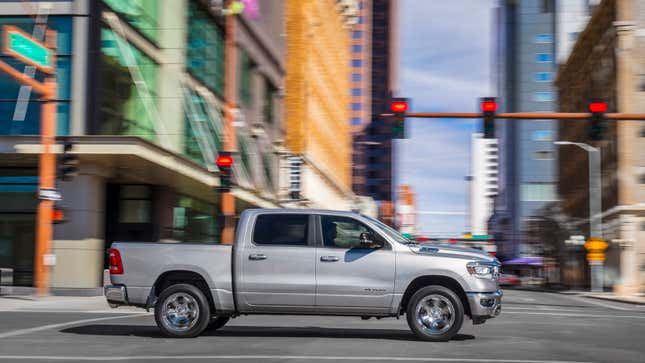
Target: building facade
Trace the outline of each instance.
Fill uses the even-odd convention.
[[[394,185],[392,143],[392,119],[381,117],[380,114],[388,112],[390,101],[396,90],[398,62],[397,47],[397,1],[391,0],[373,0],[365,3],[371,16],[370,28],[371,46],[371,53],[369,59],[371,87],[368,107],[371,118],[370,122],[361,129],[355,130],[353,141],[354,148],[353,161],[353,189],[356,194],[371,197],[379,204],[379,216],[389,223],[393,223],[394,217]],[[359,71],[364,68],[352,67]]]
[[[105,250],[116,240],[218,243],[220,230],[219,212],[218,171],[214,161],[223,141],[223,104],[225,35],[223,14],[208,1],[196,0],[73,0],[50,2],[3,2],[0,23],[16,25],[37,37],[39,21],[58,31],[58,136],[67,136],[74,146],[71,152],[79,158],[79,175],[68,181],[58,181],[68,222],[55,226],[52,253],[56,255],[56,265],[52,268],[51,286],[57,289],[84,289],[102,286]],[[235,81],[238,104],[235,132],[237,151],[234,168],[236,207],[238,211],[251,207],[276,207],[285,192],[280,184],[280,146],[283,140],[282,94],[285,71],[284,56],[284,8],[281,0],[262,0],[253,12],[237,16],[236,36],[238,77]],[[33,96],[26,105],[16,101],[22,92],[11,78],[0,74],[5,95],[1,113],[0,160],[0,266],[14,269],[14,280],[17,285],[32,285],[39,132],[39,105]]]
[[[349,121],[350,87],[350,29],[356,19],[358,8],[356,1],[312,0],[288,0],[284,2],[286,11],[286,51],[288,55],[286,64],[285,105],[286,109],[285,126],[285,146],[293,154],[302,157],[303,161],[300,173],[302,204],[313,207],[349,210],[353,199],[351,188],[351,138]]]
[[[645,39],[641,36],[645,30],[645,5],[642,1],[626,0],[604,0],[597,6],[589,23],[579,37],[570,56],[559,72],[556,84],[559,92],[559,110],[565,112],[578,112],[585,110],[590,99],[599,98],[608,101],[608,112],[633,113],[645,113]],[[609,244],[605,266],[605,284],[613,287],[617,294],[645,293],[645,152],[645,121],[611,121],[603,142],[590,139],[588,122],[562,122],[559,128],[560,140],[585,143],[600,149],[601,156],[602,202],[602,236]],[[570,235],[589,236],[589,199],[595,197],[588,193],[588,153],[572,146],[562,146],[559,168],[561,175],[558,187],[562,200],[562,210],[569,220]],[[585,252],[579,248],[569,253],[574,254],[579,265]],[[576,276],[569,276],[577,283],[583,284],[587,281],[575,281]]]
[[[555,0],[502,0],[496,12],[496,30],[494,64],[497,81],[499,112],[550,112],[556,110],[557,96],[553,83],[557,68],[556,55],[564,59],[568,39],[574,39],[584,21],[585,12]],[[558,151],[553,143],[557,139],[558,125],[556,120],[509,121],[501,120],[496,124],[499,152],[499,192],[494,204],[494,211],[490,225],[491,232],[498,243],[499,258],[505,259],[526,255],[542,254],[542,246],[531,242],[528,237],[531,220],[546,206],[557,202],[558,162]],[[581,0],[576,3],[587,3]]]
[[[497,194],[498,190],[497,186],[498,174],[498,152],[496,139],[484,139],[482,134],[477,133],[472,135],[471,140],[471,168],[470,191],[470,233],[473,235],[488,235],[488,221],[492,213],[493,205],[493,200]]]

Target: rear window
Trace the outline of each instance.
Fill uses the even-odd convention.
[[[283,245],[306,246],[309,215],[289,214],[268,214],[258,216],[255,223],[255,227],[253,235],[253,240],[255,244],[262,245]]]

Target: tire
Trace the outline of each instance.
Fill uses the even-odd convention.
[[[419,339],[427,341],[445,341],[449,340],[455,336],[461,328],[464,317],[464,310],[462,302],[455,292],[443,286],[431,285],[422,288],[415,292],[410,299],[406,308],[406,315],[409,327]]]
[[[166,336],[180,338],[189,338],[196,337],[205,330],[210,322],[210,309],[208,301],[200,289],[193,285],[189,284],[178,284],[170,286],[161,292],[155,306],[155,320],[159,328]]]
[[[222,328],[230,319],[230,317],[226,316],[216,316],[212,317],[209,324],[207,328],[209,330],[216,330]]]

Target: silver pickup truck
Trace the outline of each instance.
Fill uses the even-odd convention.
[[[502,293],[498,286],[499,262],[494,258],[477,250],[427,244],[421,245],[410,241],[390,227],[372,218],[350,212],[292,209],[253,209],[242,212],[237,228],[235,245],[168,243],[114,243],[109,251],[109,267],[112,284],[105,287],[105,295],[111,306],[132,305],[148,309],[154,307],[156,323],[164,334],[174,337],[195,337],[207,328],[214,329],[224,326],[230,318],[250,314],[293,314],[359,316],[365,319],[372,317],[398,317],[405,314],[410,328],[420,339],[433,341],[448,340],[459,331],[465,316],[469,316],[475,325],[500,314]]]

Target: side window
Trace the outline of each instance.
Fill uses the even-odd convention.
[[[371,233],[374,239],[378,241],[382,241],[381,237],[375,234],[372,230],[362,223],[352,218],[337,216],[328,216],[322,215],[321,218],[323,241],[324,247],[332,247],[348,249],[360,247],[360,234],[366,232]]]
[[[256,220],[253,236],[253,242],[259,245],[282,245],[307,246],[307,236],[309,216],[302,214],[267,214],[265,215],[259,215]]]

